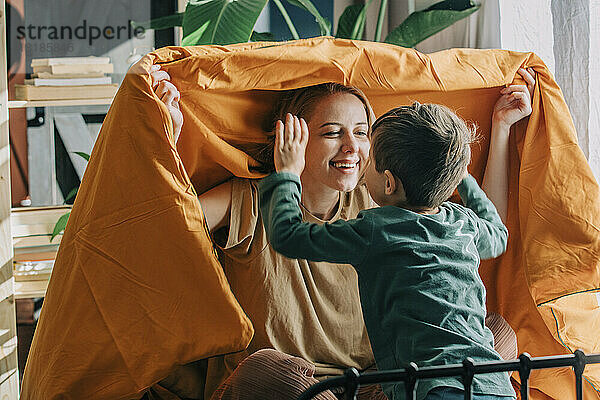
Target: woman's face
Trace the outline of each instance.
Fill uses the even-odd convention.
[[[313,113],[307,119],[310,134],[306,152],[306,164],[302,177],[303,185],[323,185],[339,191],[350,191],[355,188],[368,159],[370,144],[368,133],[368,123],[367,114],[363,103],[354,95],[347,93],[339,93],[324,98],[315,105]]]

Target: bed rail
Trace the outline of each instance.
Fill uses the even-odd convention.
[[[307,400],[324,391],[335,388],[344,388],[345,400],[356,400],[356,394],[359,386],[381,383],[404,382],[406,390],[406,398],[416,400],[416,385],[420,379],[455,376],[462,377],[465,390],[465,400],[472,400],[471,384],[475,374],[501,372],[518,371],[521,381],[520,392],[522,400],[527,400],[529,392],[528,381],[531,370],[538,369],[573,367],[575,378],[576,400],[583,400],[583,389],[582,382],[584,369],[587,364],[600,363],[600,354],[592,354],[586,355],[582,350],[577,350],[572,354],[555,356],[533,357],[526,353],[521,354],[518,359],[503,361],[474,362],[471,358],[466,358],[462,364],[455,364],[439,366],[429,366],[420,368],[414,363],[410,363],[406,368],[393,370],[364,373],[360,374],[355,368],[347,369],[344,375],[327,379],[310,387],[297,400]]]

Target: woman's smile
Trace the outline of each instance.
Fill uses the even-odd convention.
[[[354,173],[360,170],[360,161],[354,161],[343,160],[339,161],[330,161],[330,165],[340,172],[345,174],[349,174]]]

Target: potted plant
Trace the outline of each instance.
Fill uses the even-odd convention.
[[[267,32],[256,33],[253,29],[260,14],[267,5],[268,0],[190,0],[183,12],[141,23],[132,22],[136,26],[140,26],[149,29],[164,29],[179,26],[183,28],[182,45],[227,44],[263,40],[274,40],[273,35]],[[411,13],[403,22],[389,32],[383,42],[399,45],[405,47],[412,47],[478,10],[480,5],[471,0],[446,0],[435,4],[424,10]],[[367,9],[373,0],[368,0],[363,4],[348,6],[339,18],[335,37],[351,39],[363,39]],[[301,8],[313,15],[321,35],[330,36],[332,23],[323,17],[310,0],[284,0],[287,4]],[[271,0],[276,6],[285,22],[293,39],[299,39],[300,37],[292,20],[286,10],[283,0]],[[388,0],[381,0],[379,7],[378,17],[373,41],[382,42],[382,29]]]

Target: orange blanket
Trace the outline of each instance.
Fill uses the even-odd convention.
[[[124,81],[107,116],[94,149],[60,249],[30,354],[23,383],[22,399],[113,399],[137,398],[151,385],[168,374],[174,365],[245,348],[251,337],[253,328],[232,295],[212,249],[196,195],[234,175],[252,178],[249,167],[257,163],[247,154],[264,141],[263,118],[273,106],[276,91],[332,81],[358,86],[366,92],[378,116],[391,107],[415,101],[445,103],[466,119],[477,122],[484,139],[475,145],[470,172],[480,181],[485,167],[492,108],[501,87],[512,82],[520,66],[534,67],[537,73],[532,116],[515,127],[511,144],[509,219],[510,240],[508,252],[496,261],[482,264],[481,273],[488,289],[488,309],[501,313],[517,332],[519,349],[535,356],[567,353],[579,347],[587,352],[600,352],[600,310],[596,296],[600,283],[600,214],[598,186],[577,143],[573,124],[560,91],[544,64],[535,54],[493,50],[451,50],[429,55],[387,44],[318,38],[273,45],[264,43],[160,49],[138,63]],[[185,123],[176,151],[169,114],[152,91],[147,71],[152,63],[161,63],[180,90]],[[574,399],[574,374],[566,368],[533,372],[530,385],[539,390],[532,398]],[[600,366],[586,367],[585,399],[599,399]]]

